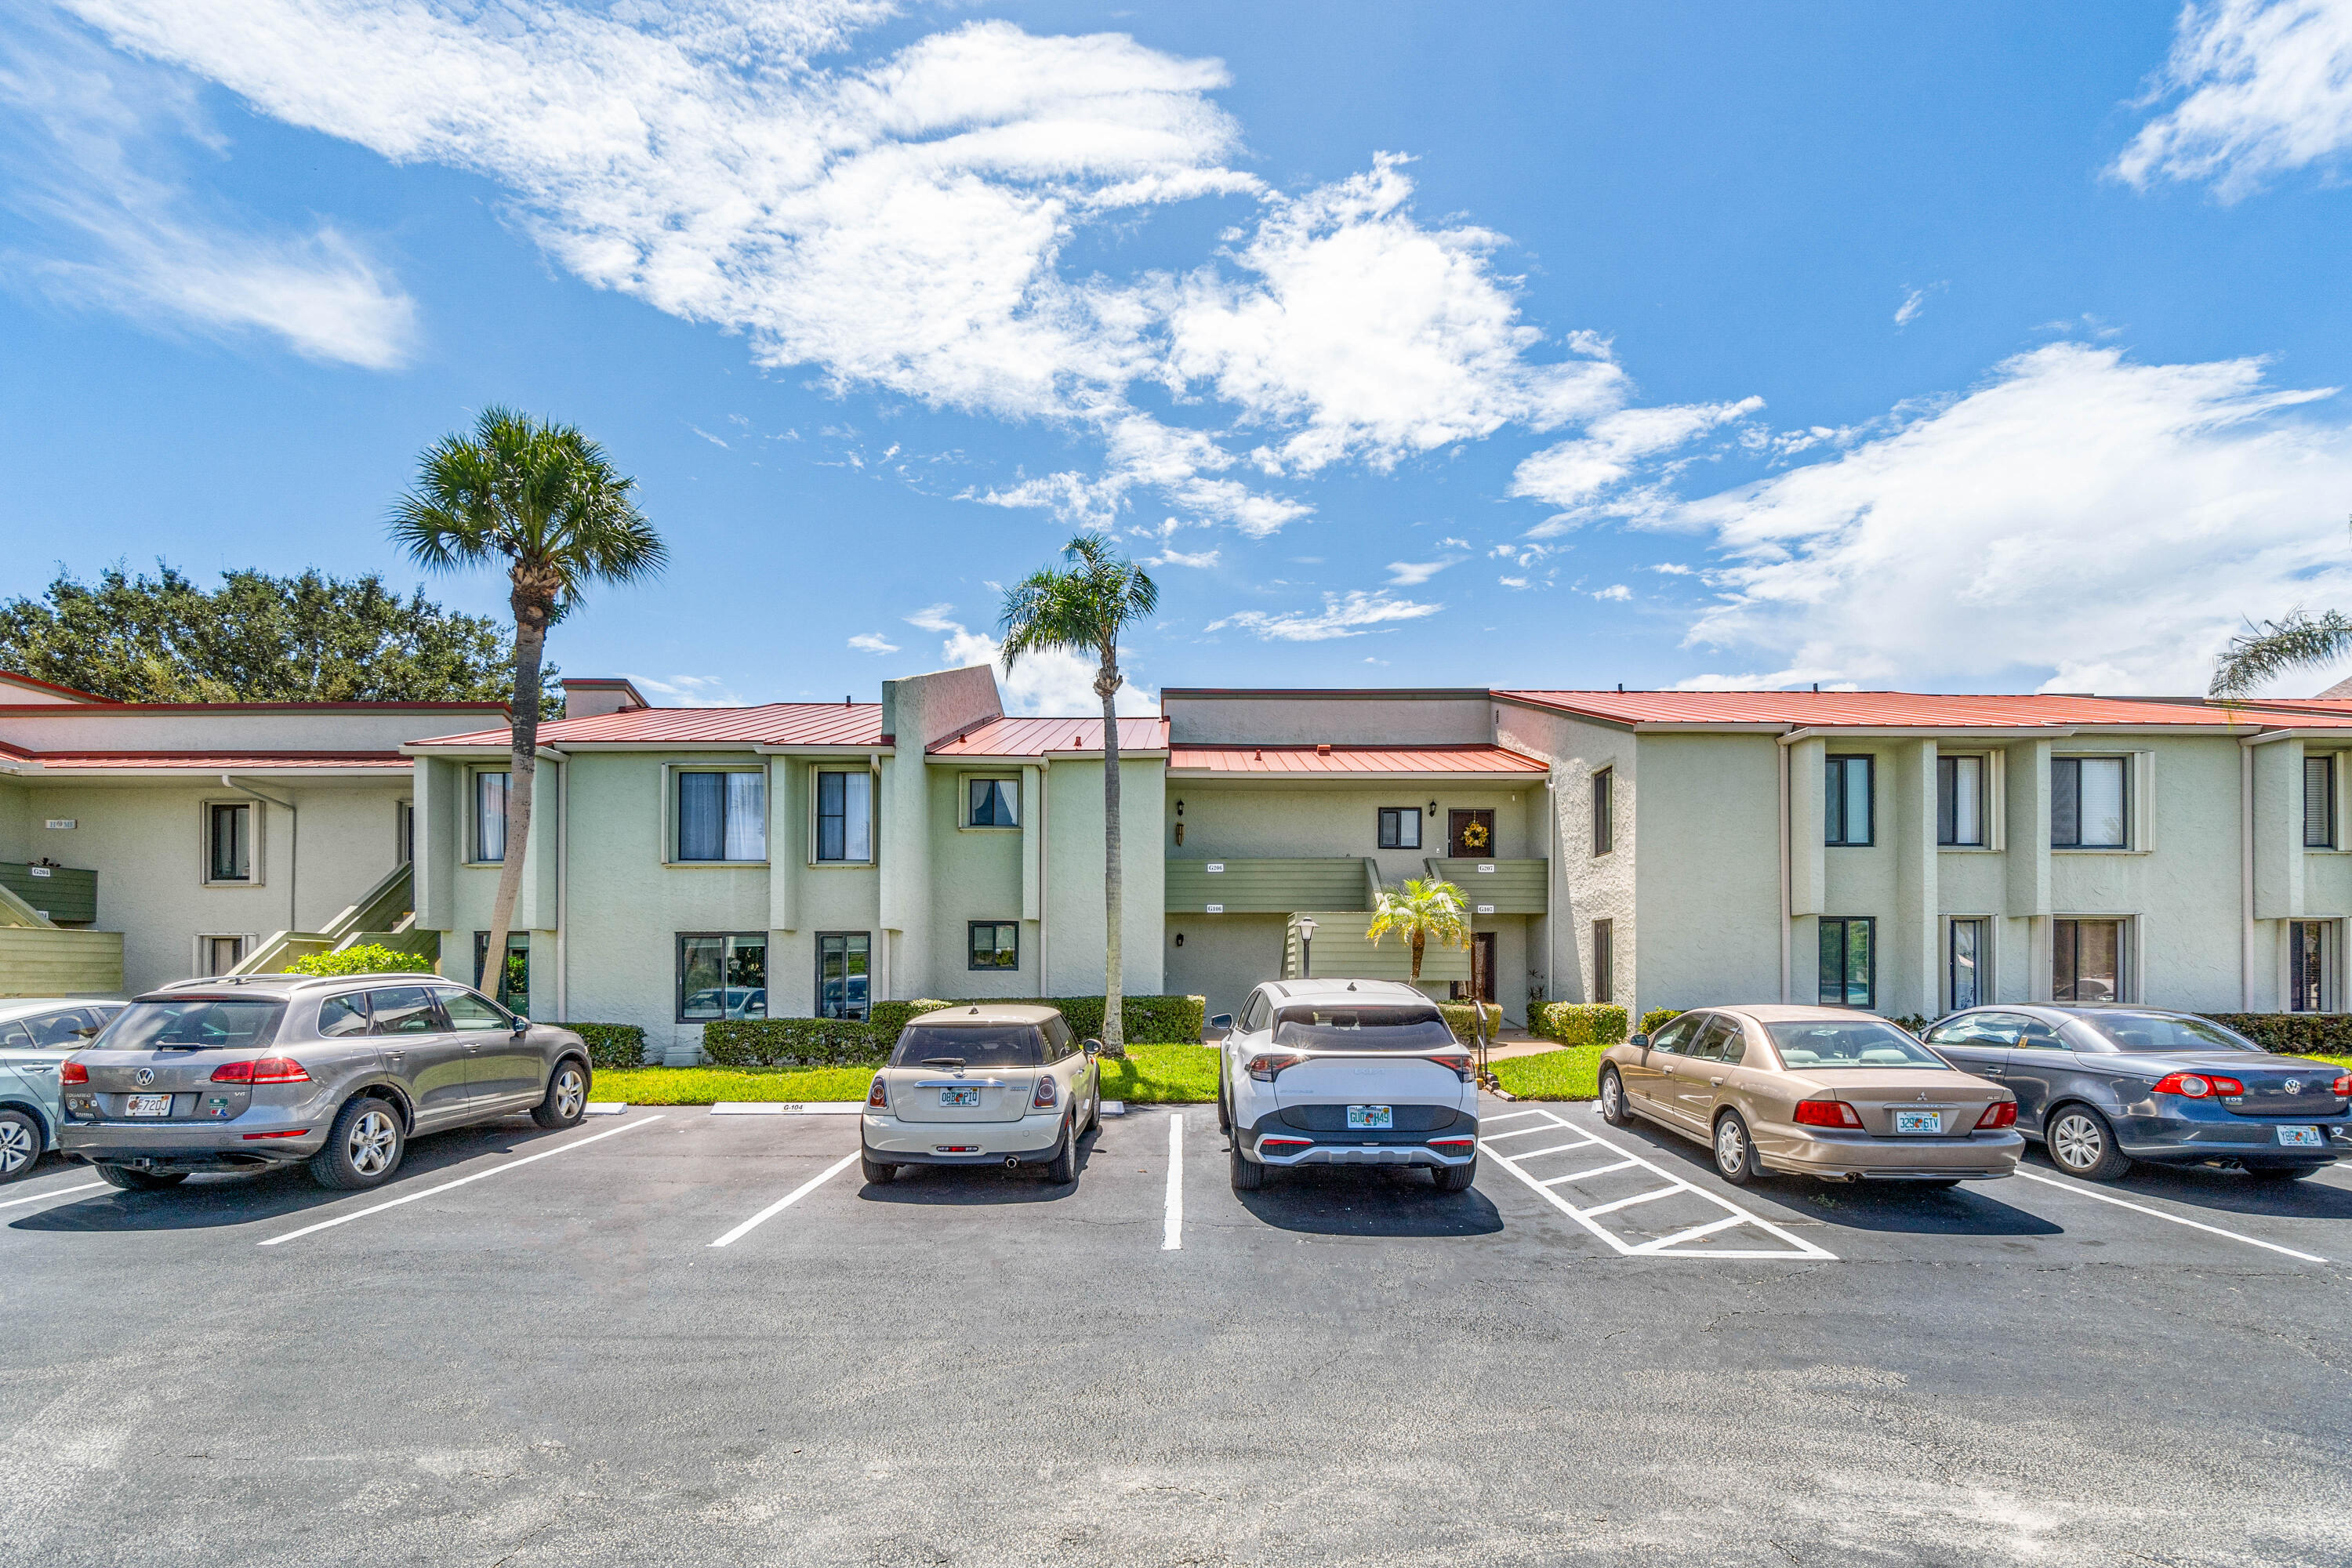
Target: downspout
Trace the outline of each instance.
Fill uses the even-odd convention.
[[[568,1019],[568,931],[569,828],[570,823],[568,756],[558,762],[558,781],[559,812],[556,860],[555,1007],[557,1020]]]
[[[289,871],[289,917],[287,930],[289,936],[300,929],[297,916],[299,886],[299,809],[289,801],[280,801],[247,785],[238,784],[227,773],[219,775],[224,787],[252,795],[267,803],[289,810],[290,824],[290,847]]]
[[[1039,786],[1035,812],[1039,839],[1038,913],[1038,983],[1041,995],[1051,995],[1049,954],[1050,870],[1050,837],[1047,806],[1050,791],[1050,756],[1041,752],[1038,759]]]
[[[872,956],[873,972],[869,976],[868,1019],[877,1002],[891,999],[892,944],[881,905],[882,866],[886,842],[883,817],[882,756],[878,751],[868,752],[869,782],[869,851],[875,869],[877,901],[875,926],[877,951]]]

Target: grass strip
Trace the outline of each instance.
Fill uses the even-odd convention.
[[[1565,1048],[1494,1061],[1492,1068],[1505,1090],[1520,1099],[1556,1100],[1589,1100],[1597,1097],[1597,1075],[1604,1047],[1584,1047]]]
[[[866,1068],[759,1068],[653,1067],[635,1069],[607,1069],[594,1075],[593,1093],[595,1100],[646,1105],[706,1105],[725,1101],[806,1102],[863,1100],[870,1086],[874,1070]],[[1127,1061],[1102,1061],[1102,1099],[1137,1103],[1208,1103],[1215,1099],[1217,1051],[1213,1047],[1181,1045],[1129,1046]]]
[[[1102,1060],[1101,1098],[1135,1103],[1213,1103],[1216,1097],[1218,1047],[1177,1044],[1173,1045],[1131,1045],[1127,1047],[1128,1060]]]

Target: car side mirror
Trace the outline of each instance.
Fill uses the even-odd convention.
[[[1633,1048],[1646,1050],[1650,1045],[1650,1038],[1645,1033],[1636,1033],[1631,1036],[1627,1043]]]
[[[1089,1058],[1098,1058],[1103,1048],[1102,1041],[1090,1038],[1084,1041],[1082,1047],[1085,1055]]]
[[[517,1036],[527,1034],[532,1025],[527,1017],[517,1017],[512,1020],[512,1033]]]
[[[1234,1016],[1228,1013],[1213,1016],[1207,1020],[1207,1030],[1214,1033],[1217,1037],[1222,1038],[1234,1032]]]

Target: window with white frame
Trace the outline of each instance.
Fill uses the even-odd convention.
[[[255,881],[254,846],[255,806],[250,803],[215,802],[206,806],[205,879],[212,883],[247,884]]]
[[[964,826],[976,828],[1013,828],[1019,826],[1020,784],[1016,776],[966,779],[966,816]]]
[[[473,827],[470,859],[478,863],[503,862],[506,851],[509,773],[504,770],[478,770],[473,775]]]
[[[2061,919],[2053,921],[2053,1001],[2090,1004],[2125,1000],[2126,922],[2120,919]]]
[[[2119,849],[2128,847],[2128,757],[2058,757],[2052,761],[2051,806],[2053,848]]]
[[[1981,918],[1955,918],[1948,922],[1948,1011],[1957,1011],[1979,1005],[1990,999],[1988,971],[1990,948],[1988,920]]]
[[[1937,757],[1937,841],[1940,846],[1954,847],[1981,847],[1987,843],[1986,758],[1979,755],[1953,755]]]
[[[198,975],[215,976],[229,974],[248,951],[251,939],[247,934],[205,934],[196,938],[196,963]]]
[[[2303,844],[2305,848],[2333,849],[2338,847],[2336,814],[2336,757],[2333,754],[2306,755],[2304,761],[2304,808]]]
[[[759,862],[766,860],[766,777],[764,772],[754,769],[677,769],[676,774],[677,860],[683,862]]]
[[[815,860],[822,864],[860,864],[873,861],[873,781],[871,772],[862,768],[856,771],[819,771],[815,776]]]
[[[2288,921],[2290,936],[2288,1011],[2315,1014],[2328,1011],[2331,927],[2335,922],[2314,921]]]

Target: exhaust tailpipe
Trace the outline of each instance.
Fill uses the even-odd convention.
[[[1007,1169],[1018,1168],[1021,1163],[1018,1156],[1007,1156],[1004,1163]]]

